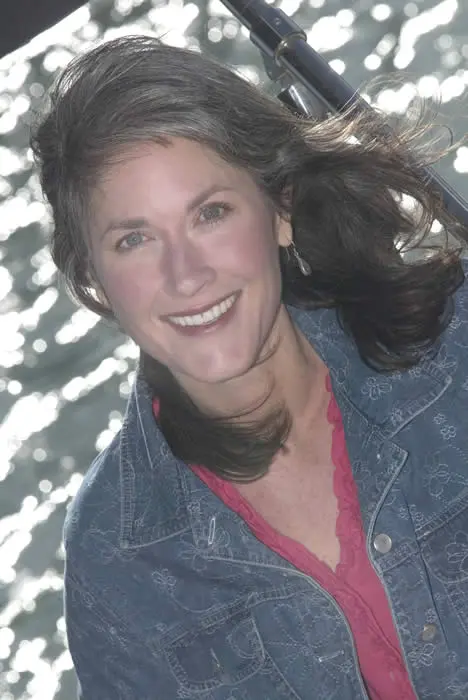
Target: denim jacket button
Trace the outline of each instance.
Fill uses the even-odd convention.
[[[437,628],[436,625],[432,624],[427,624],[423,627],[422,636],[421,634],[423,641],[429,641],[433,640],[437,632]]]
[[[383,554],[387,553],[391,550],[392,546],[392,541],[389,535],[385,534],[386,533],[382,533],[375,536],[373,543],[374,548],[379,552]]]

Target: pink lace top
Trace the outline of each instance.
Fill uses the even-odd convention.
[[[373,569],[367,556],[357,492],[348,457],[340,410],[333,396],[330,379],[327,374],[327,388],[330,393],[330,398],[327,417],[333,426],[332,459],[335,466],[334,479],[334,489],[338,504],[338,516],[336,526],[336,533],[341,545],[340,560],[335,572],[297,541],[281,534],[268,524],[240,494],[234,484],[221,479],[202,466],[190,464],[191,468],[224,503],[245,520],[257,538],[300,570],[314,579],[332,595],[345,614],[352,631],[362,675],[372,700],[416,700],[402,657],[399,643],[384,589]],[[154,402],[154,413],[158,415],[159,403],[157,398]]]

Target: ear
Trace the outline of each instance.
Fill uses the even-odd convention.
[[[291,225],[288,219],[284,219],[278,214],[276,214],[276,232],[278,245],[285,248],[291,245],[293,238],[293,234]]]
[[[278,246],[287,247],[292,243],[293,235],[292,227],[290,221],[290,216],[282,215],[275,213],[275,221]],[[283,192],[282,197],[285,203],[288,207],[291,205],[292,195],[292,186],[288,186]]]

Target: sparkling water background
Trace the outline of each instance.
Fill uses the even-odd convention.
[[[260,55],[244,31],[220,2],[153,2],[138,0],[95,0],[0,62],[0,558],[0,700],[71,700],[75,695],[75,681],[66,645],[62,601],[63,551],[60,538],[66,509],[91,461],[119,429],[137,355],[134,345],[90,312],[77,309],[68,298],[58,280],[46,246],[51,226],[40,193],[28,146],[29,127],[42,96],[58,71],[75,55],[97,41],[126,33],[155,33],[169,43],[200,49],[226,62],[269,91]],[[415,85],[422,96],[437,94],[457,138],[466,134],[468,67],[468,6],[457,0],[375,3],[368,0],[286,0],[278,5],[307,32],[308,40],[355,88],[375,76],[404,70],[402,88],[381,94],[381,103],[404,113]],[[458,191],[468,198],[468,148],[462,146],[438,168]]]

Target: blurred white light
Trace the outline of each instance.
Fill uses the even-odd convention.
[[[0,481],[4,479],[9,472],[11,466],[10,461],[13,456],[21,446],[21,444],[33,434],[42,430],[57,420],[59,406],[59,401],[56,394],[52,392],[43,396],[39,393],[35,393],[19,398],[10,410],[0,426]]]
[[[441,61],[444,67],[452,69],[459,65],[462,59],[461,54],[457,51],[449,51],[443,55]]]
[[[119,393],[122,398],[126,398],[130,395],[131,389],[130,385],[126,380],[119,385]]]
[[[63,672],[73,670],[74,666],[71,655],[66,648],[57,658],[53,663],[52,666],[54,673],[59,677]],[[57,696],[55,694],[50,696],[50,700],[54,700],[52,699]]]
[[[207,35],[209,40],[213,43],[219,43],[223,38],[223,33],[219,27],[212,27],[208,30]]]
[[[110,430],[115,434],[121,429],[122,425],[122,419],[111,419],[109,422],[109,430]]]
[[[4,146],[0,146],[0,175],[6,177],[7,177],[24,169],[24,159],[16,152],[11,149]]]
[[[8,659],[10,655],[10,648],[6,646],[1,646],[0,644],[0,661],[2,661]]]
[[[0,176],[0,197],[6,199],[6,197],[11,195],[13,191],[13,188],[10,182],[5,178]]]
[[[2,227],[0,230],[0,241],[7,240],[11,234],[19,229],[45,218],[47,211],[45,205],[41,202],[28,202],[25,196],[21,191],[17,191],[16,195],[8,199],[0,204],[0,219],[2,222]],[[2,118],[0,119],[1,124]]]
[[[391,51],[392,51],[396,43],[396,39],[395,35],[391,34],[386,34],[378,43],[376,47],[376,53],[382,57],[387,55]]]
[[[24,94],[21,94],[16,97],[11,106],[12,111],[19,116],[24,114],[30,109],[31,103],[30,99]]]
[[[15,634],[11,628],[0,628],[0,644],[4,645],[11,646],[15,638]]]
[[[96,314],[87,309],[82,308],[74,312],[67,322],[59,329],[55,335],[56,342],[61,345],[68,344],[74,342],[85,335],[90,330],[100,321],[100,317]]]
[[[95,445],[96,451],[100,452],[106,448],[114,438],[116,434],[112,430],[106,429],[99,434],[96,439]]]
[[[239,22],[236,20],[232,20],[230,21],[226,21],[223,28],[223,33],[226,39],[231,39],[229,40],[235,39],[239,32]]]
[[[8,684],[12,685],[18,682],[20,678],[20,676],[18,672],[11,670],[7,672],[5,677]]]
[[[34,341],[32,345],[33,349],[38,353],[44,353],[47,348],[47,342],[43,339],[39,338]]]
[[[349,28],[341,26],[336,17],[330,16],[324,16],[319,19],[313,24],[311,29],[307,33],[307,41],[317,52],[324,52],[338,49],[350,40],[353,35],[353,30]]]
[[[74,401],[78,399],[82,393],[86,391],[86,382],[83,377],[74,377],[62,388],[61,395],[66,401]]]
[[[18,395],[20,394],[22,390],[22,386],[20,382],[16,380],[12,380],[8,382],[7,389],[10,394],[14,395]]]
[[[346,65],[344,61],[340,59],[332,59],[329,63],[329,65],[337,74],[342,75],[346,69]]]
[[[406,83],[398,89],[385,89],[380,92],[376,100],[377,107],[385,112],[392,113],[403,114],[407,109],[416,94],[416,88],[414,84],[410,83]]]
[[[128,338],[125,343],[119,346],[115,349],[113,355],[118,359],[125,359],[127,358],[138,359],[140,354],[140,350],[134,341]]]
[[[64,469],[69,470],[70,470],[74,468],[76,463],[75,459],[71,456],[65,455],[67,456],[63,456],[60,460],[60,464]]]
[[[35,448],[33,452],[33,458],[35,461],[42,462],[47,458],[47,454],[45,450],[42,448]]]
[[[2,91],[14,93],[22,88],[31,69],[31,63],[24,61],[18,61],[9,66],[8,70],[2,71],[4,67],[0,61],[0,70],[2,70],[1,76]]]
[[[287,15],[291,17],[298,11],[301,5],[302,0],[282,0],[278,7]]]
[[[35,82],[29,86],[29,91],[32,96],[36,98],[38,98],[42,97],[45,91],[44,85],[41,84],[41,83]]]
[[[0,266],[0,300],[4,299],[11,290],[12,288],[13,279],[12,276],[6,267]]]
[[[416,3],[412,2],[410,2],[404,6],[403,11],[406,16],[410,18],[413,18],[417,16],[419,12],[419,9]]]
[[[356,17],[356,13],[350,9],[342,9],[336,13],[336,18],[339,24],[343,27],[350,27],[354,22]]]
[[[381,67],[382,60],[379,56],[374,53],[373,54],[369,54],[364,60],[364,65],[367,70],[376,70]]]
[[[442,102],[445,103],[449,101],[462,95],[465,89],[464,82],[456,76],[451,76],[442,81],[440,86],[440,90]]]
[[[133,0],[115,0],[114,8],[120,15],[125,16],[131,13],[134,5]]]
[[[158,28],[158,35],[164,34],[164,42],[173,45],[186,45],[187,41],[185,33],[199,14],[199,8],[194,3],[190,2],[184,5],[182,2],[171,2],[150,10],[147,13],[148,20]],[[232,18],[232,14],[226,8],[227,15]],[[218,10],[215,15],[221,14]],[[127,28],[126,33],[129,33]]]
[[[420,78],[417,83],[417,88],[418,92],[421,96],[426,98],[430,97],[434,97],[440,90],[440,85],[439,81],[436,76],[431,75],[427,75]]]
[[[446,51],[450,49],[452,47],[453,43],[453,38],[451,35],[447,34],[443,34],[437,38],[435,42],[435,46],[442,51]]]
[[[65,488],[60,487],[51,492],[50,501],[55,504],[59,504],[65,502],[69,498],[69,494]]]
[[[448,24],[451,22],[458,9],[458,4],[457,0],[442,0],[442,2],[410,19],[405,22],[402,27],[400,33],[400,40],[398,49],[395,55],[394,64],[397,69],[405,69],[411,62],[415,56],[415,46],[420,37],[431,32],[438,27]],[[406,5],[405,12],[408,7]]]
[[[454,169],[459,173],[468,173],[468,147],[463,146],[458,148],[456,152],[456,157],[454,161]]]
[[[37,314],[41,315],[49,311],[58,299],[58,290],[54,287],[49,287],[36,299],[33,306],[34,310]]]
[[[2,342],[1,351],[7,353],[12,353],[22,347],[24,343],[25,339],[23,334],[18,332],[14,332],[3,338],[2,337]]]
[[[384,3],[380,3],[371,8],[370,13],[374,20],[379,21],[379,22],[384,21],[390,17],[392,13],[392,8],[388,4]]]
[[[41,492],[46,494],[51,492],[52,488],[52,483],[48,480],[44,479],[39,482],[39,489]]]
[[[41,268],[34,273],[31,279],[34,284],[38,286],[45,286],[51,283],[56,273],[56,268],[54,263],[51,261],[41,266]]]
[[[0,118],[0,134],[6,134],[14,130],[16,126],[17,122],[17,116],[11,111],[4,113]]]
[[[57,630],[63,633],[64,632],[66,632],[66,627],[65,618],[62,616],[60,616],[57,621],[56,624]]]

